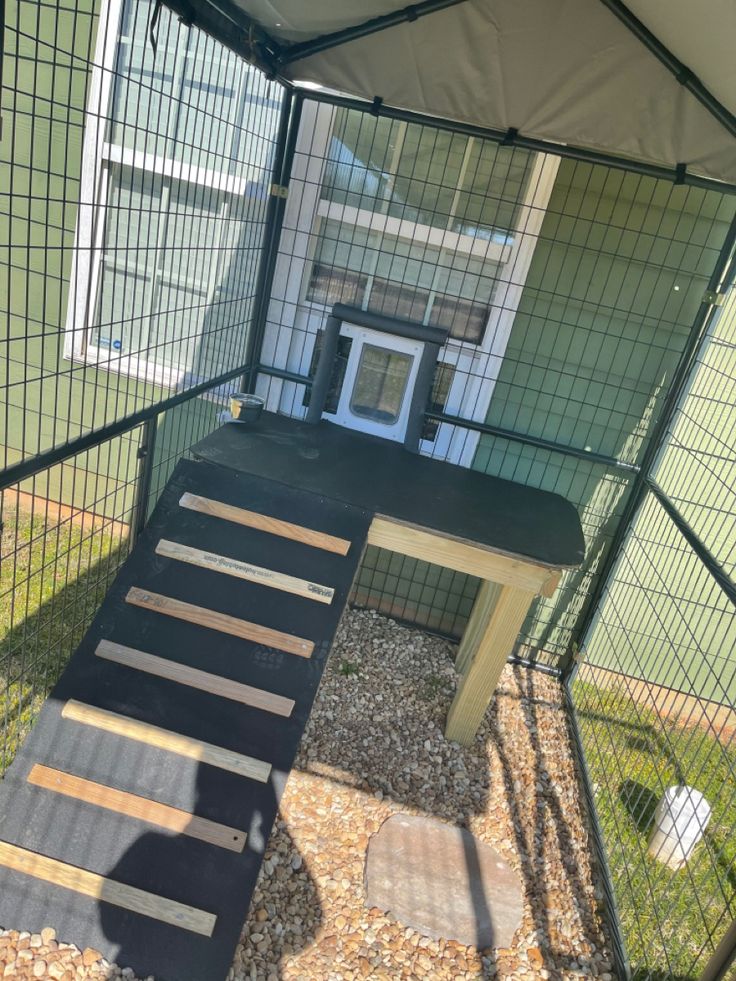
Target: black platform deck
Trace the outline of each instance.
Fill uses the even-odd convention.
[[[224,425],[193,448],[198,459],[301,488],[375,513],[425,527],[509,554],[522,556],[555,568],[576,567],[583,561],[585,546],[579,518],[574,506],[559,495],[406,452],[399,444],[349,430],[324,421],[314,426],[283,416],[265,413],[256,425]]]
[[[227,973],[248,906],[279,801],[323,671],[334,633],[349,593],[372,515],[361,509],[256,477],[197,462],[180,463],[140,540],[114,582],[92,626],[62,676],[0,788],[0,840],[217,915],[211,939],[23,874],[0,868],[0,924],[38,931],[49,924],[61,938],[94,947],[143,976],[153,973],[159,981],[221,981]],[[27,775],[35,762],[177,807],[247,832],[249,841],[241,854],[27,784]],[[274,767],[266,784],[61,717],[67,699],[74,699],[269,762]],[[293,714],[285,718],[99,658],[93,652],[103,638],[296,700]],[[313,657],[303,658],[129,605],[124,596],[133,585],[313,640]],[[162,537],[334,587],[334,601],[328,605],[156,555],[154,548]],[[346,538],[353,544],[345,557],[180,507],[179,499],[187,491]]]

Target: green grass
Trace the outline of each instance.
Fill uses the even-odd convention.
[[[635,977],[696,979],[736,911],[736,838],[731,834],[736,824],[736,754],[703,729],[678,727],[661,718],[654,710],[635,703],[623,693],[576,680],[573,691],[587,761],[616,894],[620,920]],[[685,783],[704,793],[713,811],[707,832],[685,868],[674,872],[647,855],[647,846],[656,805],[667,787]]]
[[[6,506],[3,510],[3,528],[0,540],[0,775],[5,772],[38,713],[39,709],[86,630],[126,552],[126,541],[119,530],[112,530],[111,526],[83,528],[67,519],[45,522],[43,514],[32,516],[25,511]]]

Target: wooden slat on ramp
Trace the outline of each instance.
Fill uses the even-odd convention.
[[[161,981],[223,981],[230,966],[278,806],[364,546],[371,514],[272,482],[236,475],[222,467],[188,461],[178,465],[147,526],[116,578],[97,615],[0,786],[0,827],[5,846],[0,854],[0,922],[33,931],[52,925],[59,935]],[[330,603],[264,584],[261,576],[214,575],[208,563],[181,561],[182,551],[189,556],[234,557],[256,570],[277,570],[290,580],[335,590]],[[161,541],[176,543],[177,548],[156,549]],[[205,509],[186,502],[209,501]]]

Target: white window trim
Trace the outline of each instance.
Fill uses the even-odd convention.
[[[483,239],[430,226],[420,223],[321,199],[317,209],[317,214],[320,218],[328,219],[408,241],[419,242],[434,248],[458,252],[482,260],[505,264],[511,256],[512,246],[499,244],[487,239]]]
[[[455,369],[446,404],[446,412],[477,422],[485,422],[558,170],[559,158],[549,155],[535,154],[527,184],[527,196],[520,208],[510,246],[398,219],[379,213],[322,200],[321,191],[332,131],[330,107],[306,103],[292,176],[274,284],[284,284],[283,295],[272,293],[262,356],[263,363],[297,373],[308,372],[313,345],[302,343],[303,331],[315,336],[329,312],[327,307],[303,300],[316,242],[313,223],[327,218],[345,222],[351,219],[358,226],[421,242],[425,233],[442,246],[500,264],[498,285],[495,296],[503,299],[492,302],[481,345],[450,339],[440,355],[440,362]],[[481,434],[441,422],[433,440],[420,440],[420,451],[469,468],[473,461]],[[257,391],[266,398],[268,410],[303,415],[301,385],[262,375]]]
[[[63,355],[66,359],[174,390],[182,384],[189,372],[186,366],[163,365],[132,354],[116,356],[110,348],[96,346],[92,341],[92,322],[99,298],[98,291],[104,252],[104,236],[107,217],[110,164],[117,164],[175,181],[181,181],[243,197],[253,176],[251,165],[244,162],[238,175],[231,175],[139,150],[107,142],[105,137],[108,124],[113,80],[119,43],[131,39],[121,37],[120,32],[124,0],[102,0],[99,23],[106,26],[97,35],[85,122],[80,183],[80,200],[76,225],[64,334]],[[210,303],[217,285],[214,266],[206,288]],[[181,73],[182,62],[193,53],[183,50],[174,71]],[[222,205],[221,215],[229,208],[227,198]],[[169,192],[166,184],[162,189],[162,195]],[[164,221],[158,237],[163,234]]]

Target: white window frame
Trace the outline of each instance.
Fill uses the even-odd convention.
[[[102,0],[99,23],[106,29],[98,31],[85,120],[80,186],[80,200],[76,225],[65,325],[63,355],[67,359],[175,390],[184,382],[189,370],[186,365],[164,365],[132,354],[116,356],[112,348],[96,346],[92,340],[94,317],[98,302],[107,215],[111,165],[119,165],[172,181],[178,181],[227,193],[217,217],[224,218],[232,198],[245,195],[255,170],[244,163],[238,175],[230,175],[151,153],[110,143],[105,140],[111,103],[112,84],[120,41],[133,41],[120,36],[124,0]],[[216,291],[221,252],[215,243],[218,261],[212,264],[204,293],[207,305],[212,303]],[[183,67],[186,59],[195,56],[189,48],[183,48],[175,66],[175,87],[183,85]],[[165,233],[169,210],[163,205],[158,245]],[[150,274],[152,285],[158,276],[159,253],[156,248]],[[220,237],[225,234],[225,222],[218,222]],[[169,184],[162,184],[162,197],[169,194]],[[242,93],[242,80],[234,99],[238,103]]]
[[[320,198],[332,132],[332,107],[306,102],[292,176],[261,361],[266,365],[302,374],[309,372],[313,345],[303,343],[303,331],[316,338],[330,309],[305,298],[317,240],[317,223],[327,218],[345,222],[347,218],[367,230],[384,231],[410,241],[421,241],[499,264],[498,282],[480,344],[450,338],[440,354],[440,362],[455,370],[445,406],[446,413],[485,423],[558,169],[560,158],[536,153],[531,165],[525,198],[518,212],[516,226],[506,244],[440,229]],[[472,464],[481,434],[441,422],[433,440],[420,440],[420,451],[466,467]],[[303,416],[301,389],[298,384],[262,375],[257,391],[267,399],[267,409]],[[455,198],[463,181],[460,175]],[[464,163],[469,159],[469,141]]]

